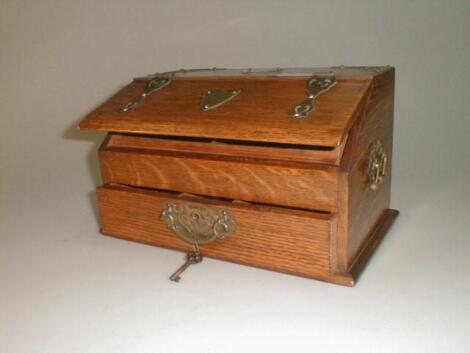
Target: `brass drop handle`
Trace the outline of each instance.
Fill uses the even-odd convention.
[[[230,235],[234,232],[236,226],[233,218],[229,212],[225,210],[219,210],[218,212],[213,209],[202,204],[189,202],[179,204],[178,207],[175,203],[167,202],[160,218],[167,223],[168,227],[184,240],[193,244],[206,244],[218,239],[222,239]]]
[[[235,232],[236,224],[231,214],[225,210],[221,210],[217,211],[202,204],[188,202],[177,205],[171,202],[167,202],[164,209],[161,214],[161,220],[165,221],[170,229],[183,239],[193,245],[193,250],[189,252],[186,257],[186,261],[170,278],[172,281],[179,282],[181,273],[192,264],[196,264],[201,262],[203,258],[199,248],[199,244],[206,244],[214,241],[218,239],[223,239]]]
[[[379,185],[383,182],[386,175],[387,161],[388,157],[384,150],[383,144],[380,140],[376,140],[372,145],[370,149],[368,167],[368,171],[369,185],[370,189],[374,191],[378,189]]]

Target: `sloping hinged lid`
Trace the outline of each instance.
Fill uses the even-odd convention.
[[[337,68],[230,70],[223,69],[187,70],[158,74],[136,79],[87,116],[78,126],[84,129],[126,133],[233,140],[332,147],[339,145],[356,118],[365,100],[374,76],[392,68],[386,67],[369,67],[351,68],[337,67]],[[323,88],[309,86],[314,76],[314,85],[326,78],[330,87]]]

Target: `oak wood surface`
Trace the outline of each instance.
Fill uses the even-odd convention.
[[[330,261],[329,246],[330,230],[335,219],[330,215],[306,211],[292,210],[241,203],[197,198],[197,202],[210,205],[213,209],[223,209],[229,211],[236,223],[235,233],[222,240],[218,240],[209,244],[201,245],[201,252],[205,256],[318,279],[328,280],[330,275]],[[183,251],[191,251],[191,245],[178,237],[160,218],[166,202],[170,201],[178,205],[183,202],[194,202],[195,198],[186,196],[178,197],[175,194],[137,189],[114,185],[97,188],[102,228],[102,233],[127,239]]]
[[[195,140],[155,137],[146,135],[142,136],[116,134],[112,134],[108,146],[162,151],[171,152],[179,152],[195,154],[203,156],[229,157],[255,159],[265,161],[285,161],[305,163],[312,163],[332,165],[339,165],[340,159],[343,152],[346,139],[336,148],[329,149],[321,148],[316,148],[312,146],[280,145],[267,145],[242,144],[238,141],[214,140],[209,140],[205,141]]]
[[[354,286],[365,268],[368,262],[397,218],[399,214],[398,210],[386,209],[368,234],[367,233],[366,240],[355,258],[346,272],[336,272],[333,268],[331,274],[330,281],[334,283],[349,286]]]
[[[231,77],[222,77],[216,78],[177,78],[168,86],[148,96],[133,112],[122,112],[122,108],[130,101],[137,99],[143,91],[146,81],[135,80],[90,114],[79,124],[80,128],[85,129],[131,133],[230,139],[239,140],[311,145],[335,147],[339,145],[355,120],[362,105],[372,79],[365,77],[360,79],[344,78],[338,79],[337,85],[318,97],[315,110],[308,119],[295,119],[289,116],[289,109],[306,99],[306,77],[259,77],[255,78]],[[213,110],[201,111],[200,98],[209,90],[241,90],[240,94],[231,101]]]
[[[368,234],[385,210],[389,208],[390,202],[393,126],[394,76],[394,69],[376,76],[372,84],[370,92],[362,112],[355,125],[350,132],[341,163],[342,174],[339,179],[339,206],[340,212],[338,220],[338,235],[339,239],[336,262],[339,270],[346,271],[353,263],[366,242]],[[383,183],[374,191],[370,189],[367,171],[371,144],[377,140],[381,140],[388,158],[385,178]]]
[[[337,207],[337,190],[338,168],[319,165],[309,167],[301,165],[291,166],[243,161],[198,158],[190,154],[164,154],[156,151],[128,149],[124,148],[109,147],[101,149],[100,154],[103,183],[115,183],[134,186],[176,191],[223,198],[234,199],[268,204],[326,211],[335,211]]]
[[[145,129],[163,123],[164,127],[157,135],[137,134],[110,133],[99,150],[103,182],[108,185],[98,190],[104,233],[124,238],[187,251],[188,245],[162,227],[155,217],[156,207],[162,207],[164,200],[194,200],[220,207],[227,207],[243,218],[242,237],[235,242],[216,242],[207,246],[209,256],[352,286],[379,242],[399,213],[389,209],[390,197],[393,128],[394,70],[390,68],[363,78],[340,79],[338,85],[319,99],[317,109],[301,134],[279,117],[280,103],[293,97],[300,78],[257,77],[177,78],[172,90],[158,92],[161,100],[179,92],[202,90],[209,86],[224,88],[241,81],[253,96],[251,102],[232,101],[226,114],[221,110],[211,118],[192,111],[197,100],[194,93],[191,102],[166,104],[157,109],[179,110],[168,115],[143,114],[149,107],[131,113],[126,117]],[[371,144],[381,139],[388,157],[385,181],[374,191],[370,190],[367,170]],[[120,124],[112,111],[128,98],[129,92],[138,92],[137,86],[149,80],[138,79],[117,99],[112,99],[83,122],[86,126],[91,121],[106,130],[101,123]],[[257,92],[279,89],[282,81],[288,92],[267,109]],[[337,127],[342,124],[335,148],[317,135],[326,126]],[[354,99],[356,103],[347,121],[341,113]],[[221,134],[213,136],[211,128],[215,121],[222,122]],[[250,242],[266,249],[255,254],[253,248],[243,255]],[[320,257],[314,265],[307,260],[308,254]],[[288,252],[282,255],[280,242],[286,242]],[[327,125],[324,117],[327,111],[334,115]],[[255,229],[256,240],[252,240],[251,228]],[[303,133],[311,133],[313,137],[307,140]],[[249,115],[250,111],[260,116],[254,119]],[[299,266],[293,265],[292,258],[299,260]],[[157,97],[151,105],[160,105]],[[276,238],[278,227],[282,236]],[[333,134],[327,133],[330,143]],[[179,116],[182,111],[191,114]],[[283,133],[287,139],[278,138]]]

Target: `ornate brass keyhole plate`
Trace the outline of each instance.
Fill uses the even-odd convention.
[[[230,235],[234,232],[236,225],[234,220],[229,212],[225,210],[215,210],[202,204],[194,203],[182,203],[178,205],[168,202],[165,206],[160,218],[167,223],[168,227],[184,240],[193,244],[206,244],[218,239],[222,239]]]

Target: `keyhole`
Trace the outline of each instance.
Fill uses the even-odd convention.
[[[192,217],[196,222],[197,223],[199,224],[200,223],[201,217],[198,213],[193,213]]]

